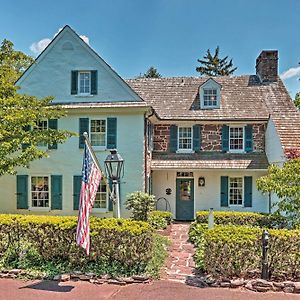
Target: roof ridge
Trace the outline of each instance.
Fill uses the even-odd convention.
[[[229,76],[172,76],[168,77],[152,78],[143,78],[145,77],[139,78],[127,78],[124,80],[129,81],[139,80],[144,81],[157,81],[169,79],[200,79],[219,78],[243,78],[253,76],[258,76],[255,74],[243,74],[245,75]]]

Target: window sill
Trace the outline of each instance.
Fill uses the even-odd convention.
[[[195,153],[195,151],[190,149],[185,149],[187,150],[179,149],[181,150],[177,150],[176,153],[185,153],[190,154]]]
[[[105,147],[97,146],[92,146],[93,150],[96,152],[102,152],[107,151],[109,150]]]
[[[50,212],[51,210],[51,208],[49,207],[31,207],[27,210],[32,211],[39,211]]]
[[[244,150],[230,150],[226,153],[235,153],[239,154],[248,153]]]
[[[96,95],[88,94],[78,94],[74,95],[75,97],[82,98],[90,97],[94,97]]]

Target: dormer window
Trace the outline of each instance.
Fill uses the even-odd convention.
[[[203,109],[210,109],[219,108],[220,106],[220,95],[221,85],[211,78],[201,85],[199,89],[200,103],[200,108]]]

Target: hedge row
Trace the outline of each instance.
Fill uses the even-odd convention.
[[[213,213],[214,219],[215,224],[226,225],[240,225],[255,226],[271,228],[285,228],[287,225],[286,219],[284,217],[275,215],[259,213],[249,212],[243,212],[221,211],[217,211]],[[196,221],[199,223],[208,223],[208,217],[209,211],[200,211],[196,213]]]
[[[47,261],[68,261],[77,265],[84,264],[91,261],[97,262],[116,263],[128,268],[139,266],[144,267],[151,258],[153,247],[153,231],[151,227],[148,223],[123,219],[103,219],[92,217],[90,221],[91,229],[91,249],[89,257],[85,256],[83,250],[76,245],[75,238],[77,222],[77,217],[28,216],[22,215],[0,215],[0,259],[13,244],[16,248],[21,244],[28,244],[35,249],[40,256]]]
[[[166,225],[170,225],[172,220],[173,216],[171,212],[163,211],[152,211],[149,215],[148,221],[154,229],[164,229],[168,226]]]
[[[261,261],[262,251],[261,240],[263,228],[254,227],[227,225],[217,225],[212,229],[208,230],[207,225],[194,223],[191,227],[189,235],[191,241],[195,243],[196,249],[195,260],[197,267],[217,277],[219,276],[232,278],[234,277],[247,276],[247,272],[254,270],[261,269]],[[270,278],[283,280],[292,279],[296,279],[300,277],[300,230],[272,229],[269,230],[270,235],[268,256],[269,264]]]

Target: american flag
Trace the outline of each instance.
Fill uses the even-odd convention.
[[[79,209],[77,229],[76,236],[76,241],[79,246],[85,249],[87,255],[89,255],[90,245],[90,225],[89,218],[96,196],[97,191],[102,177],[102,173],[97,163],[94,158],[87,140],[85,140],[85,144],[83,161],[82,174],[82,181],[80,195]]]

